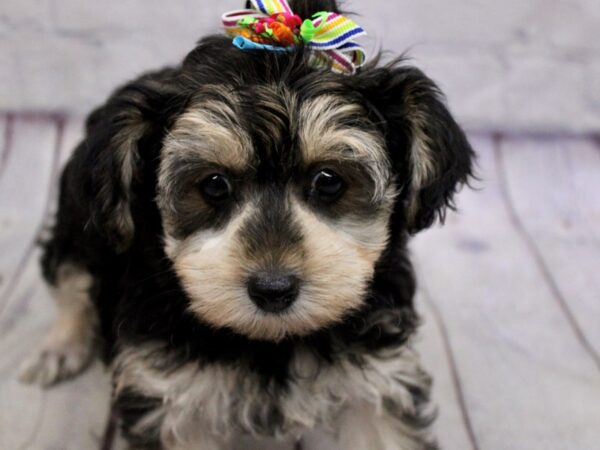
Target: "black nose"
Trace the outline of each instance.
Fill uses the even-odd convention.
[[[264,311],[273,313],[282,311],[289,307],[294,301],[298,294],[299,281],[297,277],[289,274],[273,273],[261,273],[251,277],[248,281],[248,292],[250,297],[255,304]]]

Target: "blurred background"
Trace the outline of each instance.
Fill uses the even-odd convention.
[[[407,51],[414,61],[436,80],[447,93],[451,106],[466,127],[478,130],[600,132],[600,3],[596,0],[467,0],[447,2],[439,0],[346,0],[343,5],[369,33],[367,48],[388,50],[396,54]],[[103,1],[59,0],[2,0],[0,10],[0,110],[85,112],[104,98],[113,87],[148,69],[178,62],[202,35],[220,31],[220,17],[223,12],[239,8],[244,0],[178,0],[167,3],[157,0],[107,0]]]
[[[411,244],[420,286],[416,304],[424,319],[418,342],[425,364],[434,377],[433,399],[440,407],[435,429],[443,449],[504,450],[597,450],[600,442],[600,161],[600,0],[348,0],[342,4],[370,34],[364,42],[373,55],[379,48],[395,56],[405,51],[447,94],[450,108],[467,131],[478,156],[478,181],[458,196],[458,213],[450,213],[445,225],[419,234]],[[79,378],[46,391],[17,383],[18,366],[40,342],[54,315],[54,306],[39,274],[37,240],[53,214],[59,170],[81,136],[83,115],[104,99],[118,85],[147,70],[179,62],[201,36],[220,31],[220,14],[243,6],[243,0],[212,1],[200,0],[0,0],[0,449],[118,449],[122,445],[109,422],[110,385],[103,366],[99,362]],[[239,444],[241,449],[334,450],[321,436],[309,436],[300,443]]]

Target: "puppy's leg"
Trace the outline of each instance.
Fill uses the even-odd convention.
[[[166,450],[230,450],[232,447],[232,442],[228,439],[221,438],[208,433],[199,433],[197,437],[193,442],[187,443],[182,443],[170,440],[172,438],[168,438],[164,441],[163,445]]]
[[[45,338],[39,351],[25,361],[21,373],[20,380],[26,383],[49,386],[61,380],[75,375],[82,371],[91,360],[98,321],[96,310],[91,301],[89,292],[93,280],[91,275],[83,268],[69,263],[65,263],[59,267],[55,284],[52,289],[52,293],[58,307],[57,316],[50,331]]]
[[[407,420],[403,421],[399,418],[384,412],[378,413],[372,405],[361,404],[352,406],[342,413],[339,422],[337,445],[340,450],[435,450],[437,447],[426,431]]]
[[[120,345],[121,353],[114,359],[112,369],[113,403],[118,415],[121,432],[131,449],[160,450],[233,450],[232,437],[223,433],[216,433],[210,428],[208,415],[214,413],[213,408],[193,397],[196,389],[198,369],[191,364],[184,368],[165,370],[167,366],[154,345],[145,346],[137,344],[132,346]]]
[[[418,355],[409,345],[387,353],[364,355],[360,369],[356,372],[346,370],[351,396],[332,424],[332,430],[317,430],[317,434],[307,433],[308,442],[314,443],[316,436],[324,435],[324,444],[311,444],[311,450],[434,450],[438,448],[431,433],[430,426],[435,417],[435,408],[429,403],[431,383],[431,378],[421,367]]]

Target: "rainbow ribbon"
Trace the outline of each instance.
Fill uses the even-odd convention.
[[[319,12],[310,19],[303,20],[294,14],[286,0],[250,0],[254,8],[227,12],[222,17],[223,25],[227,34],[234,37],[233,44],[243,50],[289,51],[302,44],[311,49],[310,64],[330,67],[334,72],[352,74],[366,62],[366,53],[360,45],[353,41],[359,37],[366,35],[364,29],[347,17],[333,12]]]

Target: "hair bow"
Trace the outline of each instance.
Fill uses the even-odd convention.
[[[294,14],[286,0],[251,0],[254,9],[232,11],[224,14],[222,20],[226,33],[234,37],[233,44],[243,50],[288,51],[299,45],[304,45],[310,49],[310,63],[319,66],[329,66],[335,72],[352,74],[366,61],[366,52],[354,39],[367,34],[362,28],[349,18],[333,12],[319,12],[310,19],[302,20],[298,15]]]

